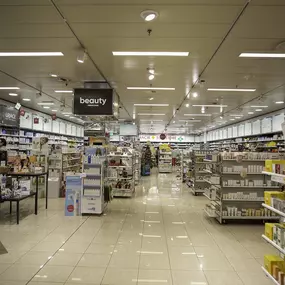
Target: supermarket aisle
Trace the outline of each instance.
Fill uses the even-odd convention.
[[[0,225],[0,239],[9,251],[7,255],[0,255],[0,285],[44,284],[46,285],[81,284],[131,285],[136,284],[147,285],[160,283],[178,285],[242,285],[266,285],[272,284],[264,275],[260,269],[264,254],[272,253],[273,249],[262,241],[260,236],[264,229],[263,225],[252,226],[230,225],[222,226],[204,217],[202,210],[206,201],[205,197],[194,197],[175,179],[174,175],[155,174],[150,177],[144,177],[134,199],[119,199],[113,200],[106,215],[99,217],[68,218],[63,216],[63,200],[51,200],[49,211],[45,213],[42,207],[39,217],[31,215],[21,221],[20,225]]]

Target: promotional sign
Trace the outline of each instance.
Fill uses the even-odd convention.
[[[18,126],[19,124],[19,111],[11,107],[1,106],[0,107],[0,120],[1,124],[11,126]]]
[[[56,120],[57,116],[56,118],[56,114],[52,114],[52,120]]]
[[[160,136],[161,141],[162,140],[165,140],[166,138],[166,136],[163,132]]]
[[[113,89],[74,89],[74,114],[81,115],[113,115]]]
[[[81,206],[80,208],[81,202],[81,195],[82,183],[82,179],[80,175],[69,175],[71,176],[66,176],[66,186],[65,207],[65,216],[77,216],[81,215]]]
[[[20,109],[20,114],[21,116],[25,116],[25,110],[24,109]]]
[[[39,118],[34,118],[34,124],[39,124]]]

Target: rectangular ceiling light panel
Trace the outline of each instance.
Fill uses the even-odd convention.
[[[138,115],[143,116],[163,116],[166,114],[156,113],[138,113]]]
[[[168,104],[134,104],[134,106],[144,106],[159,107],[167,107],[170,105]]]
[[[254,58],[285,58],[285,53],[241,53],[239,56],[239,57]]]
[[[213,116],[210,114],[184,114],[184,116],[202,116],[200,117],[204,116],[203,117]]]
[[[159,90],[170,91],[174,91],[175,89],[176,88],[168,87],[127,87],[128,90]]]
[[[146,52],[140,51],[114,51],[112,52],[114,56],[167,56],[172,57],[170,56],[181,57],[187,57],[189,54],[189,52],[158,52],[150,51]]]
[[[0,90],[18,90],[21,88],[17,87],[0,87]]]
[[[45,56],[61,56],[65,55],[61,52],[0,52],[0,56],[3,57],[26,57]]]
[[[255,89],[249,88],[245,89],[237,88],[209,88],[206,90],[210,91],[214,91],[229,92],[254,92],[257,90]]]
[[[75,91],[71,90],[55,90],[55,93],[72,93]]]
[[[219,107],[217,108],[224,107],[228,107],[228,105],[191,105],[194,107]]]

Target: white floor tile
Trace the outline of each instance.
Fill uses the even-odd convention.
[[[142,285],[159,284],[163,283],[161,284],[171,285],[173,284],[172,281],[171,271],[169,270],[139,270],[139,272],[137,282],[138,285]]]
[[[6,280],[7,281],[29,281],[37,272],[40,268],[40,266],[30,265],[16,264],[14,265],[13,265],[3,272],[0,276],[0,280],[2,281]]]
[[[243,283],[242,281],[236,272],[220,271],[204,271],[204,273],[207,279],[209,285],[243,285]],[[260,285],[259,283],[255,283],[256,285]]]
[[[108,268],[103,279],[102,284],[103,285],[133,285],[137,284],[138,270],[130,269],[116,269]]]
[[[190,285],[194,284],[201,285],[207,285],[208,283],[204,274],[203,271],[192,271],[172,270],[173,285]]]
[[[72,283],[73,284],[82,284],[86,283],[97,284],[101,284],[101,282],[105,273],[105,269],[101,268],[87,267],[76,267],[70,276],[68,280],[68,282]]]
[[[94,254],[84,254],[80,260],[77,266],[82,267],[100,267],[105,268],[108,266],[111,256],[112,255]]]
[[[80,259],[81,259],[82,255],[81,253],[68,253],[59,251],[50,259],[47,265],[50,266],[76,266]]]

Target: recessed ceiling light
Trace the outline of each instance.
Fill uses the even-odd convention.
[[[232,121],[236,120],[232,118],[233,119],[229,119]]]
[[[30,101],[32,100],[28,98],[24,98],[21,100],[26,101]]]
[[[211,114],[184,114],[184,116],[211,116]]]
[[[39,102],[38,105],[40,105],[45,106],[43,105],[47,106],[51,106],[55,104],[52,102]]]
[[[166,114],[160,113],[138,113],[138,115],[145,116],[163,116]]]
[[[71,90],[56,90],[53,92],[58,93],[72,93],[75,91]]]
[[[248,112],[249,116],[250,115],[254,114],[254,112]]]
[[[249,106],[252,108],[267,108],[269,106]]]
[[[279,104],[283,104],[285,102],[283,101],[277,101],[274,103]]]
[[[15,97],[19,95],[16,93],[9,93],[10,96],[14,96]]]
[[[198,93],[196,92],[194,92],[193,95],[194,98],[198,97]]]
[[[87,57],[87,55],[85,51],[82,51],[77,57],[77,62],[80,63],[84,63]]]
[[[75,117],[70,117],[70,119],[75,119]]]
[[[184,57],[189,55],[189,52],[156,52],[152,51],[144,52],[140,51],[142,52],[123,51],[114,51],[112,52],[114,56],[180,56]]]
[[[59,76],[55,74],[50,74],[50,76],[55,78]]]
[[[155,75],[154,74],[150,74],[148,78],[150,81],[154,79],[155,77]]]
[[[257,112],[264,111],[262,109],[258,109],[254,110]]]
[[[218,108],[223,107],[228,107],[228,105],[191,105],[194,107],[220,107]]]
[[[168,104],[134,104],[134,106],[153,106],[162,107],[166,107],[170,105]]]
[[[244,116],[239,116],[235,117],[235,119],[239,119],[243,117]]]
[[[41,56],[61,56],[65,55],[61,52],[0,52],[0,56],[3,57],[24,57]]]
[[[185,106],[188,108],[189,106],[188,102]]]
[[[64,112],[61,114],[66,115],[71,115],[73,113],[69,112]]]
[[[201,122],[201,120],[178,120],[181,122],[192,122],[190,123],[197,122]]]
[[[54,109],[50,111],[54,112],[58,112],[57,111],[56,109]]]
[[[285,58],[285,53],[242,53],[238,56],[240,57],[255,58]]]
[[[18,90],[21,88],[17,87],[0,87],[0,90]]]
[[[151,101],[155,99],[152,97],[149,98],[150,102]]]
[[[234,117],[243,117],[243,115],[236,114],[232,114],[229,116]]]
[[[50,109],[50,107],[48,106],[43,106],[44,109]]]
[[[175,88],[167,87],[127,87],[127,89],[132,90],[166,90],[164,91],[171,90],[171,91],[175,90]]]
[[[146,11],[142,11],[140,15],[145,21],[149,22],[154,20],[158,17],[158,13],[156,11],[150,10],[144,10]]]
[[[140,119],[140,121],[147,122],[163,122],[163,120],[152,120]]]
[[[151,74],[154,74],[155,72],[154,68],[148,68],[148,72]]]
[[[257,90],[255,89],[248,89],[232,88],[209,88],[206,90],[210,91],[214,91],[229,92],[254,92]]]
[[[64,115],[65,117],[69,117],[71,115],[66,115],[68,114]]]

